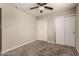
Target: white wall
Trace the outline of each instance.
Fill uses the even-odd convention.
[[[76,16],[77,14],[76,25],[76,47],[79,52],[79,4],[77,4],[77,9]]]
[[[3,6],[0,6],[2,9],[2,52],[4,52],[5,51],[16,47],[27,43],[32,41],[35,40],[36,26],[36,18],[33,16],[29,15],[24,12],[9,5],[5,4],[1,5]]]
[[[55,25],[54,16],[52,15],[50,16],[48,16],[48,20],[47,27],[47,36],[48,34],[47,38],[48,36],[48,41],[54,43],[55,43]]]
[[[47,41],[47,20],[44,18],[38,18],[37,23],[37,40],[40,40]]]

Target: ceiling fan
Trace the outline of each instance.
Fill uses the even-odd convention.
[[[43,12],[45,8],[50,10],[54,10],[53,9],[52,7],[44,6],[48,3],[35,3],[38,5],[35,7],[30,8],[31,10],[34,9],[39,8],[40,12],[40,13],[44,13]]]

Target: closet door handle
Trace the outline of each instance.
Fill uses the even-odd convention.
[[[72,33],[75,34],[75,32]]]

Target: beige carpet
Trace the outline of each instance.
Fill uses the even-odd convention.
[[[37,40],[38,41],[35,41],[23,46],[13,50],[3,54],[0,55],[3,56],[78,56],[79,55],[76,49],[73,47],[68,46],[60,45],[49,43],[45,41],[41,41]]]

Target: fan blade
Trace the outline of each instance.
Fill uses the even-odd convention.
[[[48,3],[43,3],[43,5],[46,5]]]
[[[36,3],[39,5],[41,5],[41,3]]]
[[[43,7],[47,9],[53,10],[53,8],[47,6]]]
[[[46,3],[36,3],[41,6],[48,4]]]
[[[34,8],[29,8],[31,9],[35,9],[40,7],[32,7]]]

